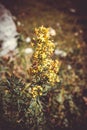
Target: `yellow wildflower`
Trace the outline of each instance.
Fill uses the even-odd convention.
[[[44,53],[42,53],[41,56],[44,60],[46,58],[46,54]]]
[[[41,96],[43,91],[43,88],[40,86],[35,86],[31,89],[31,93],[33,97],[34,98],[38,96]]]
[[[57,60],[52,60],[51,57],[53,53],[55,48],[55,44],[50,40],[49,28],[46,28],[42,26],[40,28],[36,28],[35,30],[36,36],[36,40],[34,44],[34,46],[35,52],[33,54],[32,61],[31,74],[29,74],[33,77],[31,78],[34,82],[35,80],[32,78],[36,78],[36,80],[38,76],[41,81],[42,79],[41,83],[43,80],[43,85],[45,81],[45,83],[48,83],[48,81],[50,85],[53,86],[58,82],[60,81],[59,78],[58,74],[60,66],[60,62]],[[35,97],[38,95],[38,91],[39,89],[36,85],[32,90],[33,97]],[[43,93],[39,93],[39,95],[41,94]]]

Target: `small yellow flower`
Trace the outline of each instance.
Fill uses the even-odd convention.
[[[33,97],[34,98],[38,96],[41,96],[43,92],[43,88],[40,86],[35,86],[31,89],[31,93]]]
[[[43,52],[41,56],[44,60],[46,58],[46,54],[44,53]]]

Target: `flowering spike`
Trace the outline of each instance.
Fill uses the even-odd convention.
[[[49,28],[46,28],[42,26],[38,28],[35,28],[36,39],[35,37],[34,42],[33,44],[32,42],[32,44],[34,48],[34,52],[32,58],[32,65],[30,69],[31,80],[32,82],[33,83],[37,85],[44,86],[44,84],[48,84],[50,86],[56,86],[54,85],[60,81],[58,74],[60,66],[60,62],[57,60],[52,60],[52,57],[55,47],[54,43],[50,40],[50,37]],[[35,93],[37,93],[37,89],[36,90],[35,92],[34,91],[33,89],[33,93]],[[37,87],[35,88],[39,88]],[[33,96],[34,98],[34,95]],[[35,96],[36,98],[36,95]]]

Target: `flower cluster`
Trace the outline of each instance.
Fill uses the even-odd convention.
[[[34,98],[38,96],[41,96],[43,91],[43,88],[40,86],[34,86],[31,90],[32,97]]]
[[[34,43],[32,43],[34,50],[34,52],[32,58],[32,65],[30,69],[30,74],[32,77],[31,79],[39,77],[39,81],[44,84],[44,83],[46,84],[50,84],[48,85],[53,86],[60,81],[59,78],[58,74],[60,66],[60,62],[57,60],[52,60],[52,56],[55,48],[54,42],[53,44],[52,40],[50,40],[50,36],[49,29],[42,26],[40,27],[35,29],[36,37],[36,39],[34,39]]]
[[[50,86],[55,86],[56,83],[60,82],[59,76],[58,74],[60,66],[60,62],[57,60],[53,60],[52,58],[55,47],[55,45],[52,41],[51,39],[50,41],[50,36],[49,29],[42,26],[43,27],[36,28],[35,31],[36,37],[33,42],[32,45],[34,49],[34,52],[32,58],[32,65],[30,69],[30,75],[32,83],[38,85],[42,85],[40,86],[36,86],[32,88],[32,93],[33,97],[37,97],[37,95],[41,95],[42,93],[42,89],[43,91],[42,87],[46,84]]]
[[[36,35],[37,36],[35,40],[37,42],[32,44],[33,45],[35,49],[35,54],[34,52],[33,58],[39,60],[43,60],[51,56],[53,53],[55,46],[51,41],[50,39],[49,41],[50,37],[49,29],[46,28],[42,26],[43,27],[41,27],[37,29],[36,27],[35,31]]]

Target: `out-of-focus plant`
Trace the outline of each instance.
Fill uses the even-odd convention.
[[[60,76],[60,68],[61,62],[57,60],[53,59],[53,55],[55,47],[55,45],[52,40],[49,31],[49,29],[42,26],[40,27],[35,29],[35,38],[33,38],[33,40],[31,44],[34,50],[34,52],[31,61],[32,65],[31,66],[28,70],[29,78],[28,82],[25,82],[18,78],[13,74],[14,75],[7,74],[6,77],[7,77],[4,81],[0,81],[0,96],[1,98],[0,103],[2,107],[1,107],[0,111],[2,111],[1,118],[5,118],[10,121],[14,120],[14,122],[22,125],[26,125],[30,129],[34,130],[35,129],[41,130],[58,127],[72,127],[72,126],[80,121],[81,123],[80,117],[83,113],[82,109],[79,104],[78,104],[76,99],[79,98],[78,94],[77,94],[75,99],[73,92],[72,94],[69,88],[68,90],[65,86],[62,85]],[[83,103],[82,101],[81,99],[81,103]]]

